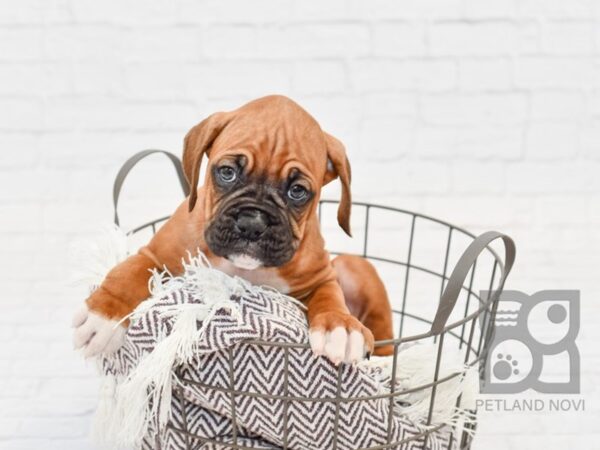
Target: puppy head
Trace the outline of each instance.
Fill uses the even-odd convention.
[[[206,154],[209,159],[205,181],[205,240],[211,251],[215,254],[229,259],[241,268],[252,269],[262,266],[281,266],[292,258],[305,236],[306,226],[310,218],[315,216],[322,186],[339,177],[342,185],[342,194],[338,214],[338,223],[350,236],[350,168],[343,145],[334,137],[322,131],[317,122],[296,103],[283,96],[269,96],[251,102],[234,111],[215,113],[190,130],[184,141],[183,167],[190,186],[189,209],[193,209],[197,200],[197,189],[202,158]]]

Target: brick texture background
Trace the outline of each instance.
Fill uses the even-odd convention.
[[[530,292],[553,288],[582,289],[582,325],[578,341],[582,357],[582,395],[586,401],[586,413],[483,413],[476,449],[593,448],[599,442],[600,316],[598,280],[600,260],[600,2],[592,0],[328,0],[185,1],[81,0],[0,0],[0,340],[0,449],[93,449],[87,435],[97,393],[93,363],[86,364],[71,350],[69,322],[73,309],[83,300],[84,292],[67,284],[67,248],[73,239],[88,237],[111,218],[110,187],[119,165],[135,150],[151,147],[180,151],[184,132],[212,111],[234,108],[249,99],[274,92],[289,95],[308,109],[324,128],[344,141],[354,168],[354,197],[384,203],[444,218],[477,232],[495,228],[515,236],[520,254],[509,287]],[[127,183],[122,207],[125,225],[133,225],[170,211],[180,195],[167,163],[156,158],[145,163]]]

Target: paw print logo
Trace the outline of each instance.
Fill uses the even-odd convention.
[[[517,360],[512,358],[511,354],[504,355],[500,353],[497,356],[497,361],[493,367],[493,372],[495,377],[500,380],[505,380],[509,379],[513,375],[519,375],[518,362]]]
[[[507,389],[523,383],[531,373],[533,368],[533,357],[528,347],[518,340],[511,339],[507,339],[499,343],[492,349],[488,359],[488,368],[491,372],[489,375],[486,373],[488,383],[500,389]]]
[[[516,291],[505,291],[501,294],[494,322],[495,328],[489,346],[486,363],[485,375],[481,385],[481,392],[502,394],[522,392],[530,388],[541,393],[580,393],[580,359],[575,340],[579,331],[580,320],[579,309],[580,291],[566,290],[559,291],[541,291],[533,295],[529,295]],[[564,379],[560,381],[544,376],[544,367],[564,367]],[[553,357],[562,362],[552,364]],[[487,296],[489,292],[482,292],[482,296]]]

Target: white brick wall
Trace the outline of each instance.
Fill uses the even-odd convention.
[[[0,278],[2,282],[0,336],[0,449],[91,449],[87,434],[96,394],[94,370],[70,350],[70,312],[84,297],[83,291],[66,285],[68,243],[75,238],[88,236],[110,217],[111,180],[122,161],[135,150],[154,146],[179,152],[185,130],[212,111],[232,108],[251,98],[270,93],[284,93],[306,106],[328,131],[345,141],[354,167],[354,197],[413,209],[444,218],[475,231],[496,228],[515,236],[520,253],[509,287],[531,291],[549,288],[581,288],[584,320],[580,334],[586,413],[483,414],[477,449],[591,448],[598,445],[600,361],[600,310],[596,283],[600,261],[600,4],[598,0],[372,0],[330,0],[188,1],[0,0]],[[171,210],[180,195],[168,166],[157,158],[141,167],[127,184],[122,206],[124,222],[129,226]]]

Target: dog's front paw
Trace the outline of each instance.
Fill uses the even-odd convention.
[[[327,312],[318,314],[311,320],[309,338],[313,352],[318,355],[324,355],[337,365],[342,362],[353,363],[361,360],[372,353],[374,344],[374,339],[371,331],[361,324],[359,320],[349,314],[345,314],[336,312]]]
[[[87,358],[96,356],[100,354],[111,354],[120,348],[123,343],[126,332],[125,327],[118,325],[117,321],[103,317],[92,311],[85,304],[81,309],[77,311],[73,318],[74,336],[73,341],[75,349],[82,349],[83,355]]]

